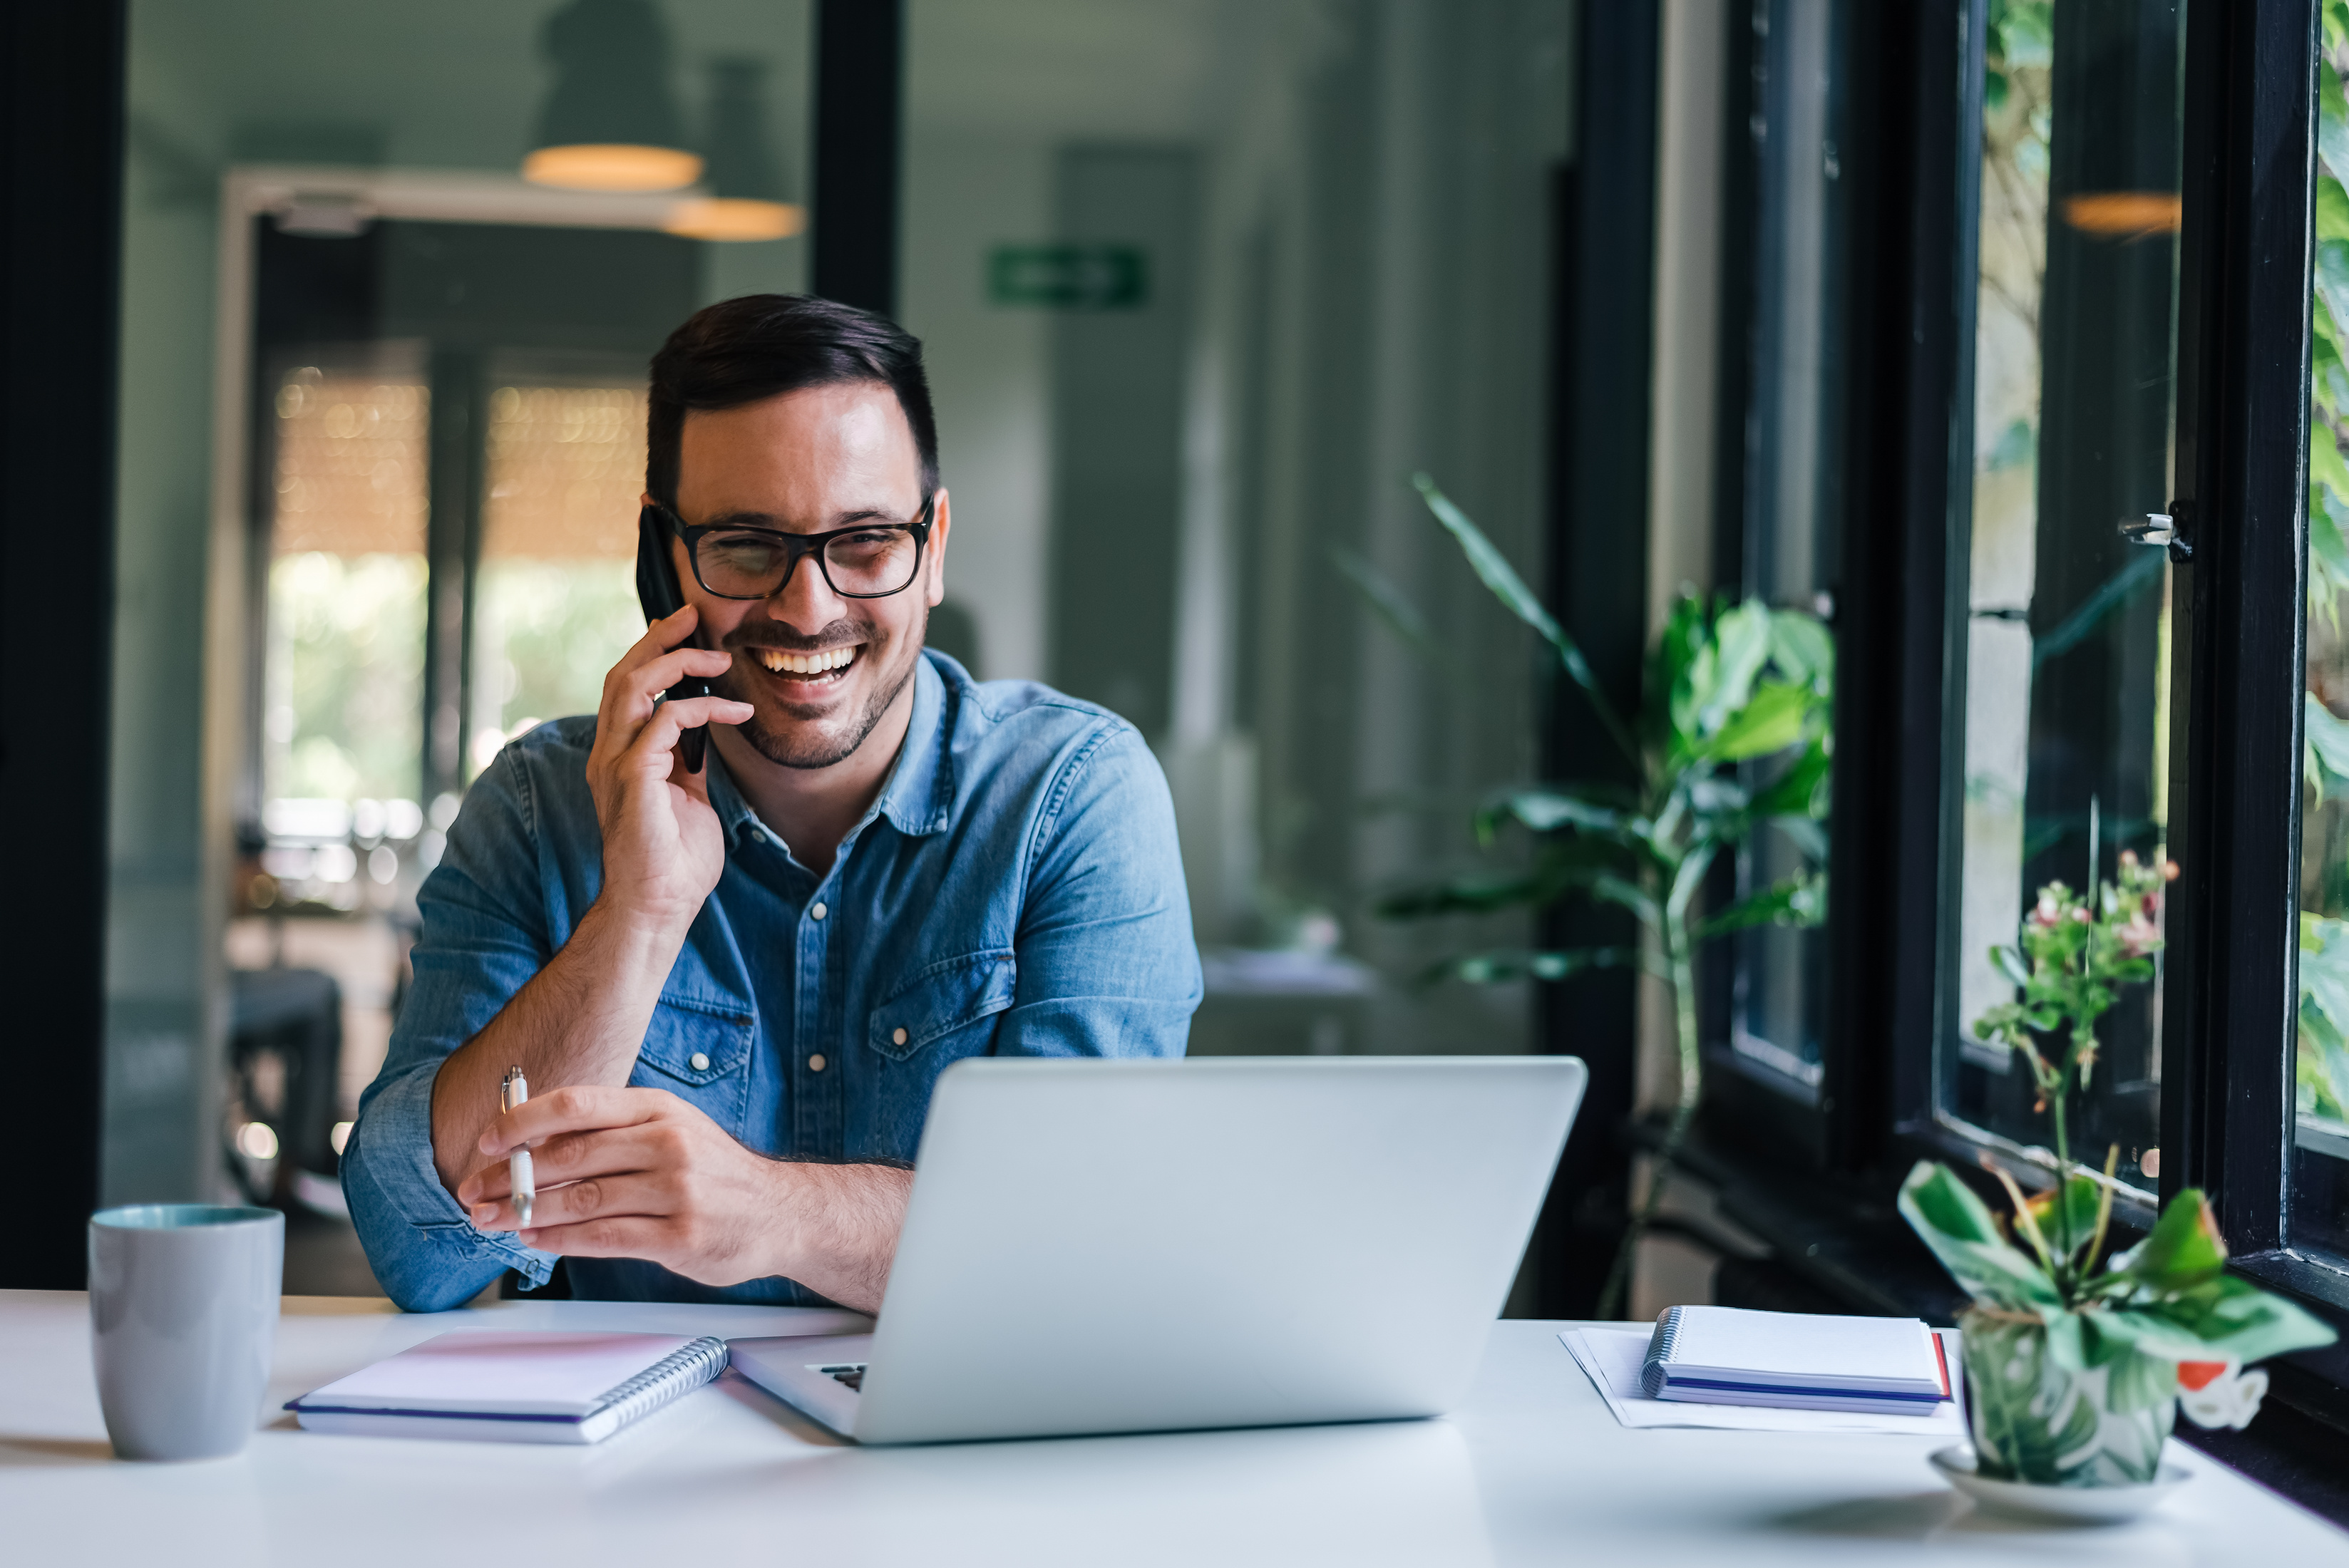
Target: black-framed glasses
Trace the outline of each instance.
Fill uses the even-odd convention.
[[[933,517],[936,492],[932,492],[917,517],[909,522],[866,522],[822,533],[802,534],[730,524],[688,525],[665,506],[654,508],[686,545],[698,583],[712,596],[736,600],[762,600],[782,593],[803,557],[813,556],[830,589],[839,597],[866,599],[891,596],[911,585],[918,573]]]

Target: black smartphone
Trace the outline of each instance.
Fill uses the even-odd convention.
[[[686,605],[668,545],[669,533],[659,513],[650,506],[641,509],[635,582],[648,624],[675,614]],[[706,760],[707,727],[696,727],[680,731],[678,752],[688,773],[701,773]],[[710,696],[710,682],[698,677],[690,677],[669,688],[665,696],[670,700]],[[685,645],[698,645],[698,634]]]

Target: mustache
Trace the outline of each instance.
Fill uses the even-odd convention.
[[[792,635],[780,628],[739,626],[722,638],[719,651],[734,652],[764,649],[797,654],[811,654],[872,641],[869,628],[842,618],[804,637]]]

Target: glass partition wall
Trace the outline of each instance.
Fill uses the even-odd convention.
[[[179,562],[126,593],[117,706],[200,713],[200,736],[139,735],[124,750],[186,807],[151,853],[117,864],[119,888],[168,888],[173,903],[117,897],[110,1197],[248,1193],[331,1209],[336,1140],[388,1036],[420,882],[472,777],[530,725],[594,707],[605,671],[643,625],[630,579],[647,357],[667,332],[707,300],[805,286],[807,242],[739,220],[808,199],[812,5],[734,0],[307,11],[278,0],[135,0],[132,21],[123,427],[124,561]],[[1536,648],[1470,573],[1407,482],[1432,473],[1532,578],[1545,552],[1552,188],[1568,148],[1572,5],[1565,0],[1126,5],[1123,0],[908,1],[898,316],[925,340],[957,529],[931,642],[986,678],[1041,678],[1128,717],[1157,749],[1174,789],[1210,989],[1193,1048],[1228,1051],[1522,1050],[1530,1033],[1522,987],[1415,985],[1441,953],[1526,944],[1522,919],[1400,925],[1374,913],[1381,893],[1479,857],[1470,820],[1489,790],[1533,773]],[[523,178],[568,57],[555,18],[626,11],[653,28],[627,60],[705,173],[673,191],[583,190]],[[1371,613],[1335,560],[1350,551],[1411,598],[1428,635],[1415,647]],[[179,1119],[178,1145],[124,1136],[148,1112]],[[119,812],[159,816],[138,789],[118,783]]]
[[[1522,918],[1400,923],[1377,915],[1379,894],[1480,857],[1469,822],[1484,794],[1533,771],[1534,645],[1478,583],[1408,484],[1423,469],[1452,493],[1534,581],[1544,559],[1551,181],[1568,150],[1571,6],[1555,0],[1486,0],[1440,8],[1360,0],[1333,5],[910,0],[902,315],[926,346],[956,521],[947,609],[983,676],[1039,678],[1123,714],[1152,741],[1172,785],[1208,991],[1190,1037],[1193,1052],[1526,1049],[1530,1030],[1523,989],[1414,983],[1444,954],[1527,943]],[[1371,614],[1339,560],[1368,563],[1421,618],[1416,644]]]
[[[130,8],[119,553],[126,563],[116,670],[118,711],[190,714],[188,735],[150,723],[119,738],[118,785],[106,1190],[109,1202],[245,1193],[288,1204],[300,1224],[338,1206],[334,1173],[344,1127],[388,1040],[415,921],[414,897],[467,783],[506,740],[539,720],[593,708],[605,669],[642,627],[631,582],[646,359],[667,330],[705,300],[802,285],[811,10],[805,0],[644,0],[325,10],[273,0],[135,0]],[[609,169],[545,166],[573,133],[548,108],[582,69],[652,107],[678,166],[649,184]],[[363,1266],[317,1281],[366,1289]]]

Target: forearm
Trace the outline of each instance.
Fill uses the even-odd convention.
[[[784,1201],[777,1229],[783,1250],[775,1271],[847,1307],[868,1313],[877,1311],[885,1291],[913,1182],[914,1171],[895,1167],[860,1164],[838,1165],[793,1162],[787,1164]]]
[[[460,1180],[483,1163],[477,1141],[498,1112],[498,1088],[508,1068],[521,1065],[534,1095],[574,1084],[619,1086],[628,1081],[655,1005],[684,938],[612,909],[601,899],[587,911],[562,949],[477,1036],[446,1057],[433,1083],[431,1115],[434,1164],[442,1184],[453,1192]]]

